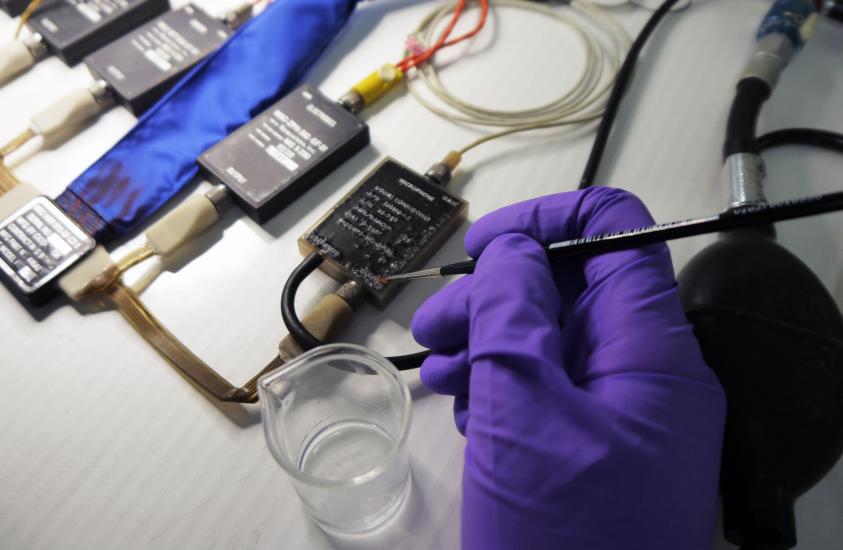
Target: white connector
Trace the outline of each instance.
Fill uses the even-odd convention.
[[[65,95],[31,118],[31,128],[38,135],[42,136],[44,141],[43,146],[48,147],[56,145],[66,137],[76,133],[111,104],[113,99],[105,83],[101,81],[96,81],[87,87],[75,90]]]
[[[14,40],[0,46],[0,84],[12,79],[20,74],[35,64],[36,59],[31,50],[21,40]]]
[[[182,246],[200,235],[219,220],[221,211],[219,201],[216,202],[209,196],[210,192],[205,194],[199,193],[192,195],[145,231],[145,235],[148,245],[156,255],[163,257],[169,256]]]

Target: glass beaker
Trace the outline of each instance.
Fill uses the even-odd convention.
[[[290,476],[307,512],[322,526],[330,530],[347,533],[367,531],[383,523],[400,509],[409,490],[410,470],[406,443],[411,417],[411,399],[408,387],[397,370],[387,359],[364,347],[347,344],[331,344],[314,349],[262,377],[258,384],[264,430],[268,447],[275,459]]]

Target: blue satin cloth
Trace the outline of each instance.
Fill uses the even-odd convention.
[[[191,182],[198,169],[196,159],[201,153],[258,114],[290,90],[347,22],[358,0],[277,0],[261,14],[247,24],[216,52],[199,65],[143,116],[129,133],[73,182],[55,201],[102,244],[127,234],[134,230]]]

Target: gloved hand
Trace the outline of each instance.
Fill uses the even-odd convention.
[[[653,224],[645,206],[634,196],[618,189],[596,188],[581,192],[563,193],[506,207],[475,222],[465,238],[467,254],[479,260],[474,274],[461,278],[428,300],[415,316],[412,330],[417,341],[433,352],[421,368],[422,381],[436,392],[455,396],[456,425],[467,438],[463,479],[462,540],[465,549],[656,550],[710,550],[713,544],[719,467],[725,414],[725,396],[715,376],[706,365],[680,304],[669,252],[665,244],[585,258],[573,258],[551,267],[541,244]]]

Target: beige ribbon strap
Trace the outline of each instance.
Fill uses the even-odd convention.
[[[217,399],[223,401],[243,403],[253,403],[257,401],[257,383],[260,376],[283,364],[283,360],[277,356],[255,376],[242,387],[235,387],[181,343],[146,307],[135,292],[118,278],[109,287],[106,293],[123,316],[144,339],[151,345],[171,364],[197,385]]]

